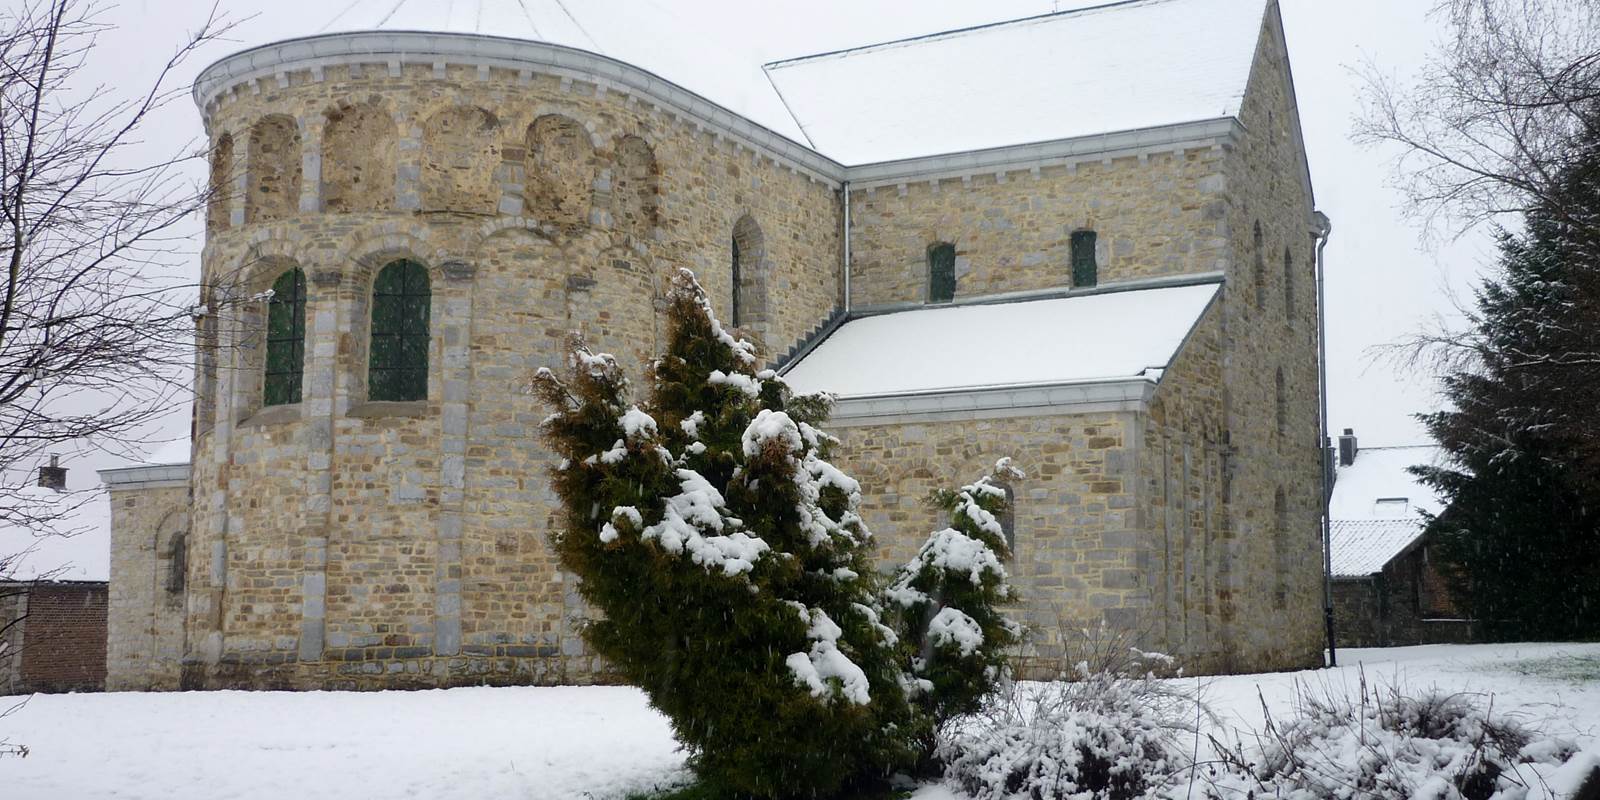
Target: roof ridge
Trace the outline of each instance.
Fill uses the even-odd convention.
[[[1099,4],[992,22],[867,44],[776,60],[761,65],[764,72],[800,63],[873,51],[993,29],[1106,11],[1125,7],[1155,5],[1180,2],[1185,0],[1113,0]]]

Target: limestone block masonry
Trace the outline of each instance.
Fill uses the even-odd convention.
[[[693,268],[721,311],[776,359],[838,315],[925,302],[929,245],[956,244],[957,299],[1071,288],[1068,248],[1073,232],[1095,229],[1102,290],[1136,279],[1220,275],[1222,289],[1172,363],[1124,403],[1015,413],[840,416],[838,463],[859,478],[885,565],[904,560],[939,521],[923,502],[929,491],[973,480],[999,456],[1012,456],[1031,476],[1016,489],[1018,616],[1032,625],[1040,657],[1059,650],[1058,618],[1133,627],[1146,645],[1183,655],[1194,671],[1305,667],[1319,660],[1315,328],[1310,193],[1280,22],[1269,4],[1241,113],[1149,144],[1096,153],[1079,143],[1026,160],[1004,153],[883,165],[844,166],[644,71],[607,58],[553,45],[457,34],[354,33],[283,42],[229,57],[202,73],[195,91],[211,141],[215,201],[207,216],[193,460],[184,475],[109,474],[113,513],[109,688],[386,688],[488,683],[586,683],[609,677],[577,633],[588,613],[545,541],[558,509],[536,427],[546,413],[524,389],[535,368],[555,364],[571,331],[620,356],[633,376],[662,345],[664,278],[678,265]],[[422,264],[429,281],[426,393],[420,400],[374,400],[368,383],[377,272],[400,258]],[[305,274],[304,356],[298,403],[264,406],[266,289],[291,268]],[[845,195],[850,197],[850,298],[845,298]],[[1015,342],[1008,346],[1095,347],[1095,342]]]

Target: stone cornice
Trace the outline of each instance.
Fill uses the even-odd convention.
[[[1153,377],[1135,376],[1051,384],[983,387],[956,390],[840,398],[836,401],[828,422],[829,427],[845,427],[1010,417],[1043,416],[1105,412],[1138,412],[1147,410],[1157,384]]]
[[[141,489],[189,487],[190,465],[186,464],[147,465],[101,470],[97,472],[108,491],[137,490]]]

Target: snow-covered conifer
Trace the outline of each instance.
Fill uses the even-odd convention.
[[[824,796],[852,783],[879,779],[910,762],[921,716],[907,701],[900,642],[884,620],[869,550],[870,534],[857,513],[860,485],[825,460],[832,438],[817,428],[829,405],[823,397],[792,398],[780,377],[761,368],[751,345],[722,329],[691,272],[677,273],[669,296],[667,350],[654,364],[650,397],[637,403],[613,358],[575,344],[567,378],[542,369],[534,389],[555,411],[542,428],[549,444],[563,460],[553,479],[565,509],[565,525],[551,536],[563,566],[578,576],[580,593],[605,615],[584,630],[587,641],[668,716],[702,780],[721,790],[767,797]]]
[[[909,681],[913,702],[932,722],[930,733],[952,717],[977,711],[983,699],[1005,675],[1009,648],[1017,642],[1021,629],[1002,614],[999,606],[1013,598],[1002,561],[1011,557],[1000,521],[1010,502],[1002,485],[1020,480],[1024,475],[1005,458],[995,464],[991,474],[955,491],[941,491],[933,497],[934,504],[948,514],[951,525],[930,535],[912,560],[900,568],[884,594],[901,637],[909,644]],[[932,740],[925,740],[926,752],[932,752]]]

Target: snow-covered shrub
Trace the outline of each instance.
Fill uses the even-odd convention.
[[[541,369],[534,390],[555,411],[543,424],[544,439],[563,460],[552,479],[564,506],[564,525],[550,536],[562,566],[578,576],[580,593],[604,614],[584,629],[585,639],[668,717],[702,781],[713,790],[765,797],[827,796],[846,784],[882,777],[909,763],[929,723],[907,700],[902,644],[884,620],[868,531],[857,513],[860,485],[825,460],[832,438],[817,428],[829,407],[824,397],[795,398],[772,371],[760,369],[752,346],[721,328],[691,272],[677,273],[669,297],[667,350],[654,364],[649,396],[636,402],[615,359],[576,344],[566,377]]]
[[[1008,500],[1000,483],[1020,480],[1024,474],[1004,458],[995,464],[991,474],[959,489],[935,493],[932,503],[949,514],[950,527],[932,533],[914,557],[898,570],[884,595],[900,639],[906,643],[912,701],[933,720],[922,747],[925,756],[932,754],[935,732],[954,716],[978,711],[982,700],[1007,673],[1008,652],[1021,634],[1018,625],[1002,615],[999,605],[1013,598],[1002,561],[1010,557],[999,519],[1006,513]]]
[[[1166,797],[1165,791],[1188,784],[1197,724],[1206,712],[1196,696],[1170,677],[1178,673],[1171,657],[1132,648],[1130,636],[1104,628],[1069,633],[1058,681],[1007,684],[989,698],[981,712],[960,719],[948,729],[939,746],[947,781],[975,800],[1122,800]]]
[[[1572,757],[1576,748],[1568,741],[1542,736],[1514,716],[1494,713],[1491,696],[1432,689],[1409,695],[1397,687],[1368,687],[1364,674],[1354,695],[1325,687],[1320,693],[1301,683],[1291,718],[1279,722],[1267,714],[1262,728],[1227,745],[1215,743],[1222,762],[1203,771],[1203,791],[1195,796],[1225,800],[1268,797],[1301,800],[1328,798],[1425,798],[1429,800],[1521,800]]]

